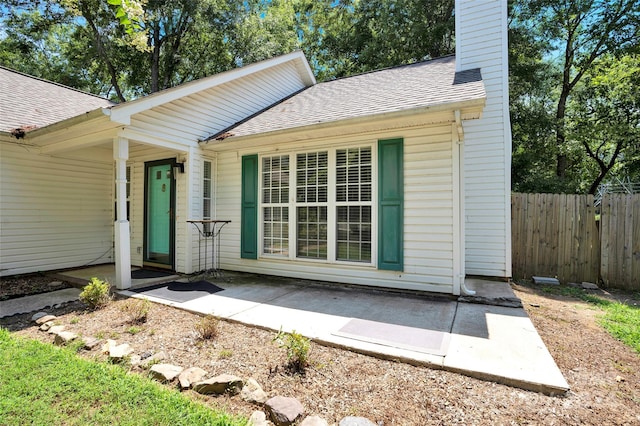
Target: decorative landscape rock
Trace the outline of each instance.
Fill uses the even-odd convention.
[[[47,314],[35,320],[36,324],[38,324],[40,325],[50,321],[53,321],[58,318],[54,315]]]
[[[596,284],[588,282],[582,282],[581,284],[581,288],[584,289],[594,290],[598,290],[599,288]]]
[[[46,312],[42,312],[42,311],[34,314],[31,319],[34,323],[35,322],[40,318],[45,317],[43,316],[50,315]]]
[[[89,337],[85,339],[83,348],[86,350],[92,350],[99,345],[102,341],[103,340],[93,337]]]
[[[54,324],[54,322],[53,321],[49,321],[45,323],[41,325],[40,325],[39,329],[42,331],[48,331]]]
[[[155,379],[163,382],[167,381],[171,381],[177,377],[184,369],[181,367],[169,364],[154,364],[150,369],[150,375]]]
[[[235,395],[240,392],[244,384],[241,378],[228,374],[224,374],[202,381],[198,382],[193,385],[193,390],[202,394],[214,394],[218,395],[226,393],[226,394]]]
[[[61,325],[57,325],[59,326],[53,326],[51,327],[46,331],[50,334],[57,334],[63,331],[64,331],[65,327]]]
[[[160,351],[160,352],[154,354],[146,357],[144,356],[140,357],[142,358],[141,367],[146,368],[150,366],[166,359],[167,357],[166,353],[164,351]],[[147,354],[142,354],[145,355]]]
[[[267,426],[268,424],[267,422],[265,413],[261,411],[254,411],[250,417],[248,421],[247,426]]]
[[[300,424],[299,422],[299,426],[328,426],[328,422],[322,418],[318,416],[307,416]]]
[[[198,367],[190,367],[181,372],[178,378],[180,385],[182,389],[189,389],[193,384],[201,381],[208,373],[204,370]]]
[[[101,349],[102,352],[107,354],[110,353],[111,349],[117,345],[117,343],[116,341],[111,339],[107,339],[105,343],[103,345]]]
[[[140,356],[136,354],[132,354],[129,358],[129,363],[132,367],[136,367],[140,365],[141,361],[141,357]]]
[[[241,397],[243,400],[248,402],[263,405],[268,399],[268,395],[262,388],[256,380],[250,377],[245,383],[241,391]]]
[[[131,348],[129,344],[125,343],[116,346],[112,346],[109,350],[109,358],[113,361],[117,361],[115,362],[122,361],[126,357],[133,353],[133,349]]]
[[[361,417],[350,416],[344,418],[339,422],[339,426],[378,426],[373,422],[363,417]]]
[[[78,338],[78,334],[68,331],[61,331],[55,335],[54,342],[55,345],[60,345],[58,346],[64,345]]]
[[[291,425],[302,417],[304,413],[304,408],[298,400],[294,398],[279,396],[275,396],[264,403],[269,413],[271,421],[277,426],[286,426]]]

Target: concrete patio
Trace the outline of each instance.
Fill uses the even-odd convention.
[[[385,358],[452,371],[525,389],[552,394],[565,394],[569,386],[523,308],[487,304],[518,305],[518,301],[508,283],[473,279],[466,279],[467,287],[477,292],[476,297],[457,298],[414,292],[401,292],[313,281],[230,272],[226,272],[223,277],[206,279],[213,284],[211,293],[181,291],[179,281],[188,289],[188,279],[175,276],[134,281],[132,289],[118,292],[125,296],[141,298],[202,314],[212,314],[233,321],[272,330],[296,331],[320,343]],[[114,273],[112,265],[65,272],[59,277],[84,283],[94,276],[109,280]],[[178,297],[173,297],[167,288],[145,291],[151,284],[170,281]]]

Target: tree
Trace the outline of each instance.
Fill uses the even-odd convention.
[[[577,0],[560,2],[553,0],[536,0],[511,6],[517,18],[512,21],[513,25],[527,29],[537,42],[545,42],[543,55],[556,69],[557,75],[554,93],[553,130],[554,144],[550,148],[555,160],[555,175],[558,180],[558,188],[571,192],[578,190],[576,171],[579,162],[589,154],[585,144],[578,143],[568,137],[569,122],[568,117],[572,96],[579,87],[580,82],[594,67],[596,62],[602,57],[609,54],[617,56],[637,49],[640,36],[638,25],[640,18],[640,3],[634,0]]]
[[[640,159],[640,91],[640,55],[626,55],[619,58],[608,55],[597,60],[588,74],[585,74],[582,85],[578,88],[569,108],[569,117],[568,136],[580,142],[587,154],[587,162],[595,163],[596,167],[585,167],[587,177],[582,181],[588,185],[587,193],[594,194],[598,187],[615,167],[619,175],[632,176],[634,166]]]

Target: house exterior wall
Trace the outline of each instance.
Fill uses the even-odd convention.
[[[112,262],[114,209],[113,198],[114,183],[112,157],[98,158],[92,161],[45,156],[10,142],[0,144],[0,168],[2,175],[0,186],[0,272],[2,276]]]
[[[511,277],[510,197],[511,135],[508,105],[507,20],[507,0],[456,0],[456,54],[458,71],[480,67],[487,94],[487,99],[482,119],[464,122],[464,192],[465,254],[466,274],[499,277]]]
[[[260,138],[259,146],[248,146],[244,143],[232,144],[233,148],[218,151],[216,189],[217,219],[229,219],[233,221],[221,232],[221,265],[223,269],[366,285],[451,293],[454,289],[454,261],[455,229],[453,209],[454,201],[454,180],[457,166],[454,160],[454,152],[459,148],[452,141],[452,129],[449,123],[410,129],[394,130],[340,137],[314,137],[306,133],[302,140],[282,144],[277,137]],[[240,258],[241,174],[241,161],[243,155],[257,154],[261,157],[265,155],[305,152],[331,147],[353,147],[372,145],[374,153],[379,139],[404,138],[404,271],[382,271],[373,266],[350,265],[320,261],[277,259],[259,256],[258,260]],[[377,186],[376,171],[374,166],[374,186]],[[373,223],[373,235],[377,235],[376,223]],[[345,134],[354,133],[346,130]]]
[[[164,141],[172,143],[171,148],[187,150],[188,147],[197,147],[198,141],[223,130],[275,103],[289,95],[305,87],[293,64],[285,63],[259,73],[248,76],[239,81],[232,81],[138,113],[131,117],[131,123],[121,134],[133,141],[138,141],[159,145]]]
[[[182,273],[190,273],[198,270],[199,265],[205,266],[204,242],[200,243],[198,233],[193,226],[185,221],[192,219],[200,219],[202,215],[202,162],[205,158],[215,163],[215,156],[211,153],[203,153],[197,141],[219,132],[306,86],[293,62],[286,62],[243,78],[239,81],[234,80],[135,114],[131,118],[131,122],[120,134],[130,140],[130,158],[127,164],[131,169],[130,239],[132,265],[141,266],[143,262],[144,232],[144,199],[145,195],[144,162],[180,157],[185,160],[185,173],[176,176],[175,249],[175,270]],[[200,244],[203,249],[198,263],[198,248]],[[211,267],[211,261],[209,257],[207,267]]]

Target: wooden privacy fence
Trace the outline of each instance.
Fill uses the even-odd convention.
[[[522,194],[514,193],[512,197],[512,266],[514,278],[529,278],[534,275],[557,277],[562,283],[587,281],[596,283],[600,282],[607,286],[629,289],[640,290],[640,195],[610,194],[604,196],[600,208],[600,222],[598,222],[598,210],[594,206],[594,197],[590,195],[552,194]]]

